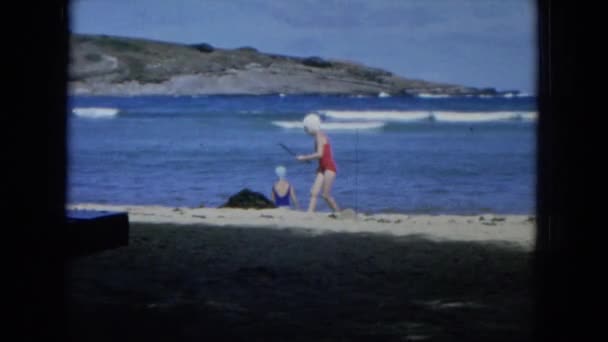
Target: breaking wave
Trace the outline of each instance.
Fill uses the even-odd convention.
[[[115,117],[119,113],[119,109],[113,108],[91,107],[77,107],[72,110],[73,114],[80,117],[97,118],[106,118]]]

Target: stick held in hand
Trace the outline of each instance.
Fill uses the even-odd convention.
[[[294,156],[298,155],[282,143],[279,143],[280,146],[291,155]],[[308,160],[305,162],[310,163],[310,161]]]
[[[282,143],[279,143],[280,146],[284,149],[290,154],[293,156],[296,156],[296,153],[295,153]]]

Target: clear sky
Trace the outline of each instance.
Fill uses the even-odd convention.
[[[536,66],[536,9],[534,0],[72,0],[71,23],[72,32],[137,37],[179,43],[207,43],[220,48],[253,47],[263,52],[305,57],[310,56],[354,61],[387,70],[404,77],[476,87],[492,87],[498,90],[519,90],[526,93],[535,93]]]

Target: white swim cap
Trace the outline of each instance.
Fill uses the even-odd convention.
[[[283,166],[277,166],[275,169],[275,171],[276,175],[280,178],[284,178],[286,174],[286,168]]]
[[[309,133],[315,133],[319,131],[321,122],[320,117],[316,114],[313,113],[306,115],[304,119],[303,118],[303,123],[305,130]]]

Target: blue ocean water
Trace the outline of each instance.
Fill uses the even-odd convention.
[[[306,208],[316,165],[299,162],[278,145],[282,143],[298,153],[312,153],[314,142],[301,128],[301,120],[309,111],[321,114],[325,131],[330,138],[338,169],[333,194],[339,205],[369,213],[388,212],[442,214],[516,213],[533,214],[535,210],[536,102],[535,97],[463,97],[455,98],[310,96],[269,95],[265,96],[188,96],[100,97],[78,96],[69,98],[68,145],[68,203],[156,204],[170,206],[215,207],[225,203],[229,196],[245,188],[264,193],[269,197],[276,165],[284,165],[302,206]],[[329,211],[321,199],[318,204],[319,211]]]

